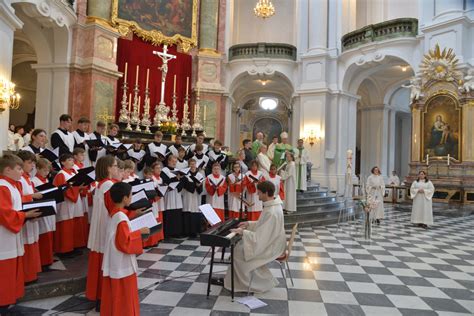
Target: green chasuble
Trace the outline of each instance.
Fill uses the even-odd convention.
[[[285,161],[284,153],[287,151],[293,151],[293,147],[289,144],[278,143],[275,147],[274,153],[273,164],[274,164],[278,167],[280,167]],[[283,159],[282,157],[283,155]]]
[[[258,157],[257,156],[259,152],[260,146],[261,148],[262,143],[257,140],[255,140],[252,144],[252,152],[254,156],[254,157]]]

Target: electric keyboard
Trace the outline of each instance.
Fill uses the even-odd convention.
[[[206,231],[200,234],[200,240],[201,246],[222,247],[229,247],[236,244],[241,238],[241,235],[237,235],[234,233],[230,232],[230,230],[236,228],[240,222],[238,219],[229,219],[224,222],[217,224]]]

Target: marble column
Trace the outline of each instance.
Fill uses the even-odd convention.
[[[327,50],[328,38],[328,6],[329,8],[328,0],[311,0],[308,4],[308,12],[309,16],[308,25],[308,52],[315,53],[323,53]]]
[[[2,43],[2,49],[0,49],[0,79],[11,80],[11,76],[13,51],[14,30],[21,29],[23,24],[19,18],[15,15],[15,11],[10,5],[10,1],[0,0],[0,43]],[[7,131],[9,123],[9,108],[0,113],[0,130],[5,136]],[[0,153],[8,148],[8,137],[0,137]]]
[[[200,6],[199,49],[196,60],[196,77],[197,81],[195,86],[200,88],[200,99],[202,105],[209,105],[207,108],[207,124],[203,124],[207,129],[208,136],[221,140],[226,138],[225,132],[226,120],[226,99],[223,97],[224,89],[221,84],[222,68],[223,59],[222,54],[226,44],[223,39],[225,38],[226,20],[219,20],[219,15],[224,16],[227,9],[227,5],[226,0],[200,0]],[[213,121],[214,127],[208,124]],[[205,119],[202,115],[200,119]]]
[[[200,52],[206,52],[217,53],[218,24],[219,8],[219,0],[200,0],[200,16],[199,39],[199,48]]]
[[[370,175],[370,171],[373,166],[378,166],[385,178],[388,174],[389,140],[389,108],[385,105],[373,105],[360,108],[361,114],[361,174],[366,177]]]
[[[472,119],[474,116],[474,101],[471,101],[463,105],[462,113],[463,117],[463,121],[462,126],[463,130],[462,147],[462,161],[467,161],[474,162],[474,124],[472,124]]]
[[[116,63],[117,41],[119,33],[102,20],[108,14],[106,9],[110,0],[102,1],[87,1],[87,11],[85,0],[78,0],[78,22],[73,29],[72,60],[70,73],[69,94],[70,113],[75,121],[82,116],[89,117],[94,124],[98,115],[106,112],[111,116],[115,114],[115,108],[117,93],[117,81],[121,74],[118,69]],[[100,15],[97,20],[95,14]],[[110,117],[109,122],[115,120]],[[90,14],[94,14],[92,20]]]

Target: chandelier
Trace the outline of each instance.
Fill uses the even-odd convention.
[[[17,109],[20,107],[20,96],[15,90],[15,84],[5,79],[1,79],[0,82],[0,112],[3,112],[6,108]]]
[[[265,19],[270,17],[274,15],[275,13],[275,9],[271,1],[272,0],[258,0],[256,5],[254,9],[254,14],[258,17]]]

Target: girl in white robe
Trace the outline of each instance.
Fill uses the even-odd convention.
[[[376,219],[377,224],[379,224],[380,220],[384,218],[384,202],[383,202],[385,190],[385,185],[383,177],[381,176],[379,168],[375,166],[371,171],[372,175],[368,176],[366,187],[366,193],[378,202],[375,210],[373,210],[373,216],[372,218]]]
[[[259,165],[259,171],[261,171],[266,180],[267,179],[269,178],[270,167],[272,163],[270,159],[267,155],[267,146],[263,144],[259,147],[259,152],[257,156],[257,161]]]
[[[296,182],[296,165],[294,159],[294,154],[288,150],[285,155],[286,157],[286,162],[283,167],[280,173],[281,178],[284,182],[285,199],[283,205],[283,209],[287,212],[296,212],[297,210]]]
[[[412,223],[424,228],[428,228],[428,225],[433,225],[432,197],[434,193],[435,189],[431,181],[428,180],[424,171],[420,171],[418,175],[418,179],[412,183],[410,190],[410,194],[413,201],[413,205],[411,217],[411,221]]]

